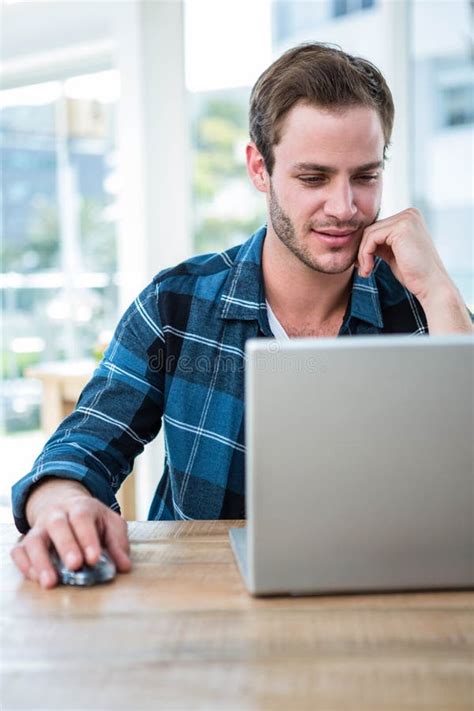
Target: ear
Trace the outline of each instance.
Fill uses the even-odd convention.
[[[266,170],[264,160],[257,148],[254,142],[250,142],[246,147],[246,161],[248,174],[252,182],[257,189],[262,192],[268,192],[270,182],[268,174]]]

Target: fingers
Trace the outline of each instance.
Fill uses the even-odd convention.
[[[86,562],[93,564],[99,559],[101,548],[95,521],[94,513],[87,499],[86,504],[79,503],[71,507],[69,514],[61,509],[54,509],[42,522],[41,526],[33,527],[20,543],[12,550],[12,558],[23,575],[29,579],[38,581],[43,588],[52,588],[58,583],[58,576],[50,557],[51,542],[56,549],[60,558],[70,570],[77,570]]]
[[[357,258],[359,275],[363,277],[368,277],[372,271],[374,266],[375,256],[380,248],[385,245],[390,249],[391,235],[385,226],[377,227],[377,222],[364,231]]]
[[[47,532],[61,559],[70,570],[74,570],[78,568],[82,565],[83,559],[82,552],[69,524],[67,516],[63,511],[58,511],[51,514],[47,521]]]
[[[76,505],[69,511],[69,522],[84,554],[85,560],[90,566],[98,562],[103,546],[107,549],[115,563],[119,572],[127,572],[131,569],[130,548],[128,539],[126,522],[116,513],[96,501],[91,500]]]
[[[94,565],[99,559],[101,551],[101,546],[97,524],[97,514],[95,502],[87,500],[71,507],[68,517],[69,523],[79,544],[80,561],[78,566],[71,569],[76,569],[85,562],[90,565]],[[63,558],[64,562],[69,563]]]
[[[46,532],[32,529],[24,540],[24,548],[31,563],[32,569],[30,579],[34,579],[38,580],[41,586],[46,589],[54,587],[58,581],[58,577],[50,558],[49,549],[49,538]]]
[[[398,260],[397,254],[403,239],[404,245],[417,243],[425,250],[431,247],[432,241],[424,223],[421,213],[415,208],[409,208],[396,214],[378,221],[368,226],[364,231],[357,257],[359,268],[359,274],[364,277],[368,277],[373,269],[375,255],[382,257],[393,268]]]
[[[126,522],[117,514],[113,512],[109,512],[105,523],[104,542],[108,551],[115,563],[119,572],[125,573],[130,571],[131,567],[130,550]]]
[[[94,565],[100,557],[101,547],[97,524],[97,503],[90,499],[83,499],[72,504],[67,511],[56,511],[50,514],[45,522],[47,532],[61,559],[70,570],[76,570],[85,564]]]
[[[102,548],[101,540],[113,559],[119,572],[127,572],[131,569],[130,550],[126,523],[120,516],[97,501],[91,498],[75,502],[66,510],[54,508],[11,550],[12,559],[19,570],[29,580],[38,581],[43,588],[53,588],[58,582],[58,576],[50,557],[51,542],[54,545],[61,559],[70,570],[76,570],[86,563],[93,566],[99,559]]]
[[[10,554],[13,561],[17,567],[24,576],[26,578],[33,581],[37,581],[37,576],[29,557],[27,552],[21,544],[17,544],[11,551]]]

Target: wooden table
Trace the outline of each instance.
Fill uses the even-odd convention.
[[[473,627],[474,595],[468,592],[366,595],[252,599],[245,591],[229,546],[228,527],[244,522],[129,522],[134,569],[131,574],[119,576],[112,584],[89,589],[60,587],[46,592],[20,577],[7,554],[17,535],[13,527],[4,525],[2,540],[2,613],[4,625],[2,640],[2,709],[120,709],[239,710],[262,709],[340,711],[460,711],[473,709]]]
[[[72,412],[83,389],[90,379],[97,365],[95,361],[91,359],[86,360],[49,362],[28,368],[25,373],[27,377],[40,380],[43,390],[41,408],[41,424],[42,430],[47,438],[53,433],[61,422]],[[133,470],[125,481],[117,495],[122,515],[127,520],[133,520],[136,515],[135,476]]]

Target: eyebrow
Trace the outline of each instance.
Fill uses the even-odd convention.
[[[339,171],[332,167],[310,162],[301,162],[294,165],[292,169],[300,171],[319,172],[331,174],[335,174]],[[378,169],[383,167],[383,161],[376,161],[362,165],[352,170],[352,173],[362,172],[370,170]]]

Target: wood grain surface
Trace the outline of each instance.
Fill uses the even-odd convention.
[[[47,592],[20,577],[8,554],[18,535],[13,526],[3,525],[1,569],[2,662],[1,709],[104,709],[252,710],[257,709],[343,711],[472,711],[474,707],[474,593],[467,592],[256,598],[246,593],[229,545],[228,528],[243,521],[129,522],[133,570],[110,584],[86,589],[59,587]]]

